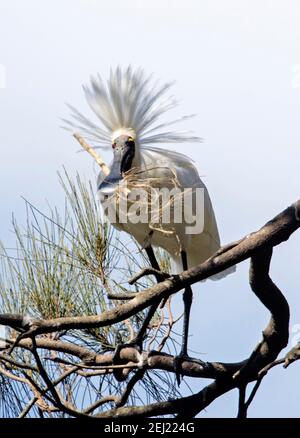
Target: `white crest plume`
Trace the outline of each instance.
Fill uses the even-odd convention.
[[[91,85],[83,87],[88,104],[102,123],[102,128],[92,122],[73,107],[69,105],[73,117],[73,121],[63,120],[71,128],[76,128],[84,137],[95,145],[101,148],[111,147],[112,141],[121,133],[127,133],[133,137],[141,148],[154,143],[176,143],[201,141],[201,139],[185,131],[170,131],[165,128],[190,118],[195,115],[184,116],[168,122],[156,123],[160,116],[177,105],[176,100],[167,94],[173,83],[160,84],[153,81],[152,75],[146,76],[142,68],[134,70],[130,66],[124,70],[119,67],[110,71],[110,76],[106,84],[99,75],[91,78]]]

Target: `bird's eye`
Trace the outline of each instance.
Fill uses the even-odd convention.
[[[113,149],[115,149],[116,145],[116,143],[113,143],[112,146]]]
[[[129,137],[126,142],[127,145],[133,145],[131,144],[135,142],[134,141],[133,138]]]

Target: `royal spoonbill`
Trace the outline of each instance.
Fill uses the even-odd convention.
[[[149,221],[131,221],[129,215],[121,222],[118,213],[112,222],[115,227],[132,235],[147,252],[152,268],[159,269],[152,247],[160,247],[168,252],[180,272],[203,262],[220,248],[220,239],[213,207],[207,189],[191,159],[181,153],[155,146],[159,144],[180,144],[201,141],[199,138],[188,132],[169,129],[170,126],[183,121],[192,116],[186,116],[170,121],[158,121],[165,113],[177,105],[176,100],[168,94],[172,83],[162,84],[156,82],[141,69],[134,70],[130,67],[125,69],[117,68],[110,71],[110,77],[105,83],[99,75],[91,78],[91,85],[83,88],[89,105],[98,118],[98,123],[92,122],[71,106],[73,121],[68,123],[77,129],[94,147],[111,148],[113,155],[113,161],[109,167],[110,171],[108,175],[100,174],[98,180],[98,191],[103,205],[109,200],[113,199],[124,183],[130,171],[135,170],[139,175],[139,181],[145,182],[147,187],[161,189],[165,184],[169,190],[175,179],[177,187],[190,193],[190,200],[201,200],[201,210],[197,211],[200,227],[198,231],[187,232],[189,224],[183,214],[180,220],[171,219],[161,227],[156,227]],[[192,288],[188,285],[183,293],[184,315],[181,351],[175,362],[177,377],[181,362],[188,354],[188,332],[192,295]],[[155,303],[150,309],[145,321],[135,342],[140,345],[148,325],[159,303]],[[200,198],[194,196],[200,188]],[[217,277],[228,274],[228,270]],[[174,211],[174,197],[171,198]]]

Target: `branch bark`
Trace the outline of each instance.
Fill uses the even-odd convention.
[[[219,255],[213,256],[200,265],[184,271],[179,275],[175,275],[151,287],[145,289],[131,300],[99,315],[76,317],[67,317],[45,320],[32,320],[28,323],[28,317],[20,315],[8,314],[4,314],[0,315],[0,324],[7,325],[16,329],[30,326],[30,336],[54,332],[62,330],[93,328],[107,326],[124,320],[143,310],[160,299],[165,298],[185,288],[186,285],[191,285],[219,273],[232,266],[245,260],[261,250],[276,246],[285,241],[300,227],[300,199],[264,225],[260,230],[245,237],[238,243],[229,247],[229,249]]]
[[[191,418],[195,416],[221,395],[235,388],[239,389],[241,394],[239,406],[240,416],[246,416],[248,408],[264,376],[272,366],[283,363],[283,359],[276,360],[279,354],[288,343],[289,307],[283,294],[270,278],[269,271],[273,247],[287,240],[300,226],[300,199],[267,223],[256,232],[222,248],[213,256],[205,262],[198,266],[167,278],[157,284],[138,293],[129,301],[99,315],[61,318],[46,320],[31,319],[26,316],[14,314],[0,314],[0,323],[22,332],[17,339],[9,339],[1,357],[4,362],[7,348],[24,348],[32,352],[41,375],[48,386],[44,393],[49,391],[54,399],[53,404],[71,415],[78,416],[86,416],[98,406],[114,400],[116,407],[95,415],[103,418],[142,417],[160,415],[177,414],[179,418]],[[196,359],[185,360],[182,364],[182,374],[189,377],[216,379],[210,384],[193,396],[140,406],[122,406],[124,398],[126,402],[130,391],[147,370],[162,370],[174,373],[174,356],[160,352],[143,352],[141,361],[141,353],[134,348],[123,348],[120,353],[120,359],[126,368],[130,365],[130,369],[137,370],[123,394],[122,404],[118,406],[119,398],[108,399],[104,397],[94,403],[86,410],[80,412],[61,399],[42,365],[37,349],[61,352],[73,356],[77,362],[63,365],[69,367],[76,366],[79,372],[81,367],[99,371],[100,367],[113,367],[113,353],[97,353],[87,348],[64,341],[49,339],[38,335],[74,329],[83,329],[108,326],[127,319],[155,302],[166,298],[184,288],[218,273],[248,258],[251,259],[249,277],[251,289],[260,301],[271,313],[270,321],[264,330],[262,339],[247,359],[234,363],[208,362],[204,364]],[[286,367],[292,362],[300,358],[300,349],[298,344],[285,356],[284,363]],[[257,385],[247,401],[245,396],[247,384],[252,381],[258,381]]]

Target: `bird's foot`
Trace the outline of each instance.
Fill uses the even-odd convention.
[[[204,361],[190,357],[187,353],[183,352],[180,352],[180,354],[174,357],[174,370],[178,386],[180,386],[181,381],[183,376],[183,372],[182,365],[184,361],[186,361],[196,363],[203,366],[203,367],[207,365]]]

